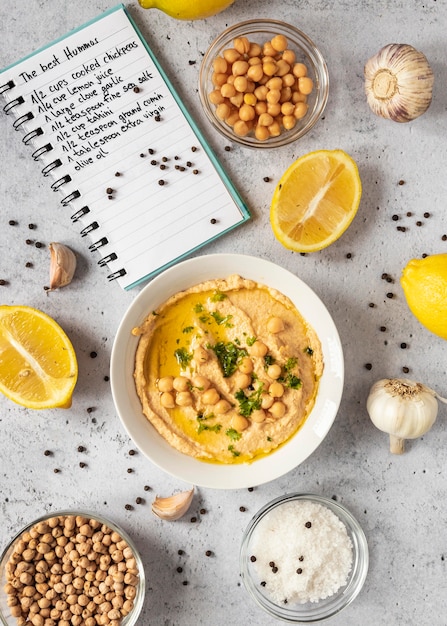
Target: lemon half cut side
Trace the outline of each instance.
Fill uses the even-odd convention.
[[[0,392],[16,403],[31,409],[70,408],[73,391],[77,381],[78,369],[76,355],[70,339],[56,321],[41,311],[32,307],[1,305],[0,310]]]
[[[276,188],[271,202],[270,217],[271,225],[276,238],[287,248],[297,252],[313,252],[323,249],[338,239],[346,230],[356,215],[362,195],[362,187],[357,165],[350,155],[342,150],[319,150],[304,155],[291,164],[282,176]]]

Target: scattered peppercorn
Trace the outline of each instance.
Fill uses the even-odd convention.
[[[399,180],[398,184],[402,186],[403,185],[405,184],[405,181],[403,180]]]
[[[25,243],[28,245],[32,245],[33,243],[34,242],[30,239],[26,239]]]
[[[364,369],[371,370],[372,368],[372,364],[370,363],[366,363],[364,367],[366,368]]]
[[[370,308],[374,308],[375,306],[375,304],[371,302],[370,301],[369,306]]]
[[[26,262],[25,267],[29,268],[33,267],[33,263],[31,262]]]
[[[54,473],[59,473],[60,471],[58,468],[54,468]]]
[[[183,572],[183,568],[180,566],[179,565],[176,569],[176,570],[178,573],[182,573]]]
[[[122,176],[121,175],[121,173],[117,171],[116,173],[115,171],[115,176],[118,177]]]
[[[162,159],[163,162],[167,162],[168,160],[169,159],[165,156],[163,156]]]
[[[191,161],[187,161],[186,164],[187,167],[191,167],[192,166],[192,162]]]
[[[86,467],[86,463],[84,462],[80,462],[79,465],[80,468],[84,468]]]
[[[145,491],[147,491],[151,490],[151,487],[149,485],[145,485],[144,488]]]
[[[195,65],[196,63],[196,61],[194,60],[190,60],[188,61],[189,65]]]
[[[93,351],[91,352],[90,353],[90,357],[93,359],[97,357],[97,352]]]
[[[420,227],[421,225],[422,227],[422,222],[421,221],[417,221],[416,224],[416,226]]]
[[[138,504],[139,504],[143,503],[143,499],[141,497],[137,497],[135,501],[137,505]]]
[[[87,413],[90,413],[94,411],[95,410],[94,407],[88,407],[87,409]]]
[[[137,86],[136,85],[133,89],[134,93],[139,93],[140,91],[139,87]]]
[[[107,375],[104,376],[104,381],[108,382],[109,380],[109,376]]]
[[[199,512],[200,512],[201,515],[203,515],[207,513],[206,509],[205,508],[201,508]]]
[[[390,283],[394,281],[393,280],[391,276],[387,276],[386,281],[386,282]]]
[[[210,221],[211,224],[215,224],[217,223],[217,219],[215,218],[211,218]]]
[[[41,248],[45,245],[41,242],[37,241],[36,243],[35,241],[35,247],[37,248]]]
[[[386,295],[387,298],[392,299],[394,296],[395,295],[391,292],[388,292]]]
[[[149,148],[148,151],[149,154],[152,155],[155,153],[155,150],[151,148]]]
[[[191,149],[192,152],[196,152],[197,151],[197,147],[196,146],[192,146]]]
[[[175,157],[174,155],[174,160],[179,160],[180,158],[177,154]]]
[[[270,561],[269,563],[269,567],[271,567],[271,568],[275,566],[275,565],[274,561]]]
[[[36,225],[32,223],[30,223],[29,225],[28,223],[28,228],[32,230],[36,228]]]
[[[405,373],[409,373],[409,371],[410,371],[408,367],[404,366],[403,368],[402,366],[402,371]]]
[[[187,586],[188,585],[188,581],[186,580],[185,579],[182,583],[182,585]]]
[[[191,516],[190,522],[192,523],[196,523],[197,521],[197,517],[193,516],[192,518]]]
[[[205,553],[206,556],[209,557],[213,555],[211,554],[213,554],[211,550],[207,550]]]
[[[109,195],[113,193],[113,189],[110,187],[109,186],[106,190],[106,194],[108,194]]]
[[[312,525],[310,521],[308,521],[305,523],[305,527],[307,528],[311,528]]]
[[[133,469],[132,468],[128,468],[127,471],[127,473],[133,473]]]
[[[227,145],[228,146],[225,146],[224,150],[228,152],[229,151],[231,151],[231,147]]]
[[[402,349],[406,349],[407,348],[407,344],[404,342],[403,341],[400,345],[401,350]]]
[[[267,183],[268,182],[270,182],[270,178],[267,176],[266,175],[263,179],[263,181]]]
[[[249,492],[253,492],[254,490],[254,488],[253,487],[249,487],[248,490]]]
[[[140,153],[140,157],[143,158],[145,158],[146,155],[144,153]]]
[[[381,326],[380,329],[381,332],[385,332],[387,330],[385,326]]]
[[[347,253],[346,256],[346,258],[350,259],[352,258],[352,254],[351,253]]]
[[[443,240],[441,241],[445,241],[447,240],[447,236],[445,233],[444,235],[442,235],[441,239]]]
[[[252,562],[256,562],[256,556],[252,555],[250,557],[250,561]]]
[[[406,227],[402,226],[397,226],[396,229],[401,232],[406,232]]]
[[[263,587],[265,587],[266,586],[266,582],[265,581],[261,581],[260,585]]]
[[[8,283],[9,282],[4,279],[0,279],[0,286],[4,286],[8,284]]]
[[[178,555],[180,555],[180,556],[184,554],[184,550],[180,549],[178,551]]]
[[[113,198],[112,194],[111,196],[110,194],[108,197],[109,200],[112,200]]]
[[[406,213],[407,217],[411,217],[412,215],[412,213],[413,212],[409,211]]]
[[[44,451],[44,455],[46,456],[50,456],[52,454],[50,450],[49,451],[48,449]]]
[[[77,449],[79,453],[80,452],[81,453],[85,451],[85,447],[83,445],[79,445]]]
[[[8,222],[10,226],[13,226],[17,225],[17,221],[15,220],[9,220],[9,222]]]
[[[296,571],[297,574],[302,574],[302,570],[303,572],[302,568],[298,568]]]
[[[126,504],[125,507],[126,510],[133,510],[133,506],[129,504]]]
[[[165,184],[165,181],[161,179],[161,180],[158,181],[158,183],[161,187],[162,186]]]
[[[239,509],[239,511],[244,512],[246,511],[246,507],[242,506],[240,506]]]
[[[299,558],[299,560],[301,563],[304,559],[304,556],[301,555]],[[337,499],[335,495],[332,499],[336,500]]]
[[[161,164],[160,167],[161,170],[165,170],[166,169],[166,165],[165,164]]]
[[[132,456],[136,454],[136,451],[134,449],[130,449],[128,453],[128,454]]]
[[[424,252],[421,256],[423,257],[421,258],[426,258],[428,255],[425,253]]]
[[[393,222],[394,221],[398,221],[399,220],[399,216],[396,214],[395,213],[392,217]]]
[[[423,216],[425,216],[423,217],[427,219],[429,218],[431,214],[428,212],[424,212]]]

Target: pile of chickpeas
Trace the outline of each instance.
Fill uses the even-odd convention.
[[[257,140],[264,141],[272,137],[277,137],[285,130],[292,130],[298,121],[305,117],[308,110],[307,97],[312,93],[314,86],[305,64],[297,61],[295,52],[289,48],[286,36],[278,34],[262,45],[248,41],[248,37],[239,37],[233,40],[233,48],[224,49],[222,55],[214,58],[212,80],[214,88],[209,94],[209,100],[215,107],[215,116],[231,126],[235,134],[241,137],[253,133]]]
[[[12,616],[16,618],[18,626],[119,626],[123,618],[133,610],[139,579],[139,574],[134,554],[128,544],[120,535],[98,520],[78,515],[54,516],[38,523],[22,534],[17,542],[6,566],[6,586],[7,602]]]

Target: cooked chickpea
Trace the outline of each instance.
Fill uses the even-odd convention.
[[[274,119],[275,118],[280,115],[281,111],[281,105],[278,101],[277,103],[268,103],[267,108],[267,113],[271,115]]]
[[[258,43],[250,42],[250,48],[249,46],[248,56],[251,57],[259,57],[262,53],[262,48]]]
[[[297,120],[297,118],[293,115],[286,115],[288,116],[283,116],[283,125],[286,130],[290,130],[293,129],[296,124]]]
[[[263,126],[257,125],[255,129],[255,136],[258,140],[263,141],[264,141],[270,137],[270,134],[267,127]]]
[[[224,49],[223,56],[229,64],[232,64],[239,59],[240,59],[241,55],[236,49],[232,48],[229,48],[225,50]]]
[[[239,112],[239,116],[241,120],[246,121],[250,121],[254,119],[255,115],[255,111],[253,107],[248,104],[244,104],[240,107]]]
[[[160,399],[160,404],[165,408],[174,408],[175,406],[175,400],[174,395],[170,392],[165,392],[161,394]]]
[[[248,349],[251,356],[256,357],[263,357],[267,354],[268,350],[268,346],[263,342],[259,340],[256,340]]]
[[[275,334],[280,332],[284,330],[285,327],[284,322],[282,318],[277,316],[273,316],[268,319],[267,324],[267,329],[269,333]]]
[[[214,413],[221,415],[226,413],[230,410],[231,406],[230,402],[224,399],[220,399],[214,406]]]
[[[242,358],[240,363],[238,367],[240,372],[244,373],[245,374],[251,374],[253,370],[253,362],[251,358],[247,356]]]
[[[250,49],[250,43],[247,37],[237,37],[239,38],[235,38],[233,44],[235,49],[242,55],[244,55],[248,53]]]
[[[282,55],[282,59],[288,63],[291,67],[294,64],[296,59],[296,55],[294,51],[290,49],[285,49]]]
[[[270,77],[274,75],[277,69],[277,63],[272,60],[273,61],[268,61],[264,63],[263,64],[263,71],[265,75]]]
[[[221,89],[220,89],[222,97],[226,98],[230,98],[236,95],[236,90],[233,84],[231,84],[227,82],[226,82],[221,85]]]
[[[233,110],[234,110],[239,120],[239,112],[238,110],[242,103],[243,103],[243,99],[244,95],[242,92],[236,92],[235,96],[229,98],[230,102],[233,106]]]
[[[246,136],[248,133],[250,129],[247,123],[243,120],[239,119],[234,124],[233,128],[236,135],[241,136]]]
[[[275,120],[274,120],[272,124],[268,126],[269,133],[271,137],[276,137],[280,135],[281,133],[281,126],[279,121]]]
[[[172,376],[167,376],[160,378],[157,383],[158,390],[161,392],[168,392],[173,390],[173,383],[174,377]]]
[[[216,74],[218,73],[214,73],[212,77],[212,82],[215,87],[222,87],[227,81],[227,74],[222,73]]]
[[[294,75],[291,73],[286,73],[282,78],[283,87],[284,86],[293,87],[296,83],[296,79]]]
[[[308,110],[308,106],[307,103],[303,102],[299,102],[295,105],[294,116],[297,119],[301,119],[306,115]]]
[[[280,401],[275,401],[269,410],[270,414],[275,418],[280,418],[284,416],[286,411],[286,407],[284,403]]]
[[[228,69],[228,64],[226,60],[222,57],[219,56],[214,60],[213,65],[214,72],[218,74],[220,73],[222,74],[226,74]]]
[[[274,380],[278,379],[281,375],[282,369],[281,371],[281,367],[279,364],[273,363],[275,364],[270,365],[267,370],[267,375]]]
[[[274,398],[266,393],[263,393],[261,397],[261,408],[264,409],[270,409],[274,402]]]
[[[248,93],[244,94],[244,103],[253,107],[256,105],[257,101],[257,99],[254,93]]]
[[[181,391],[176,394],[175,402],[176,401],[177,406],[191,406],[193,402],[192,394],[188,391]]]
[[[248,81],[246,76],[240,76],[240,75],[235,78],[233,85],[235,89],[238,93],[242,94],[242,101],[243,99],[243,94],[247,91],[248,87]]]
[[[261,408],[261,409],[254,410],[251,415],[251,421],[255,423],[263,423],[266,417],[265,411]]]
[[[307,95],[311,94],[311,93],[313,89],[313,82],[311,78],[307,76],[303,76],[298,78],[298,84],[299,90],[302,94]]]
[[[287,39],[284,35],[278,34],[273,37],[271,41],[271,46],[274,50],[278,52],[282,52],[286,50],[288,44]]]
[[[191,382],[193,387],[199,391],[205,391],[210,388],[211,383],[209,379],[201,375],[196,375],[192,377]]]
[[[252,382],[252,378],[251,375],[242,373],[243,372],[236,372],[234,375],[234,387],[236,390],[243,389],[247,388]]]
[[[281,59],[277,61],[277,69],[276,74],[279,78],[280,77],[284,76],[289,73],[291,68],[289,64],[285,60]]]
[[[305,64],[299,62],[294,64],[292,70],[292,72],[296,78],[307,76],[307,68]]]
[[[262,50],[262,51],[265,57],[266,56],[274,57],[278,51],[274,48],[271,42],[272,41],[268,41],[264,43]]]
[[[184,376],[178,376],[174,378],[173,383],[173,388],[177,391],[186,391],[190,389],[191,384],[188,378]]]
[[[280,383],[276,381],[269,385],[268,394],[274,398],[278,398],[283,396],[285,391],[284,386]]]
[[[223,102],[217,106],[215,111],[216,115],[219,119],[224,120],[228,118],[231,112],[231,108],[228,103],[224,102]]]
[[[231,424],[234,429],[238,431],[242,431],[248,428],[248,427],[250,423],[248,419],[243,416],[239,415],[234,415],[231,421]]]
[[[231,71],[234,76],[241,76],[245,75],[249,67],[249,65],[247,61],[243,60],[236,60],[232,65]]]
[[[264,113],[259,116],[258,123],[260,126],[264,126],[268,127],[273,124],[274,119],[271,115],[267,113]]]
[[[211,388],[207,390],[202,394],[202,400],[205,405],[215,405],[220,399],[220,395],[218,391],[214,388]]]

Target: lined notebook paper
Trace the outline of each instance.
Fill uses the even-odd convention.
[[[117,281],[125,290],[133,287],[249,219],[248,209],[221,166],[144,39],[123,5],[119,5],[85,25],[2,71],[0,78],[0,93],[5,102],[3,109],[13,120],[13,124],[55,191],[62,194],[61,203],[76,224],[80,226],[81,235],[89,238],[89,248],[99,256],[98,265],[105,266],[107,279]]]

